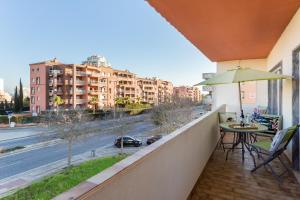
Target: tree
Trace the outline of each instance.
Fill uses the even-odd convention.
[[[44,124],[46,124],[49,130],[48,132],[43,134],[47,138],[49,138],[49,135],[54,134],[60,138],[66,141],[68,152],[67,157],[67,161],[68,167],[71,166],[73,150],[73,146],[74,142],[84,138],[84,137],[90,135],[91,131],[86,123],[88,120],[88,115],[85,115],[83,111],[81,110],[73,110],[71,111],[62,111],[58,113],[56,112],[57,113],[50,111],[44,116]]]
[[[20,86],[19,91],[19,100],[18,98],[20,110],[21,112],[23,109],[23,87],[21,79],[20,78],[19,88]]]
[[[98,103],[98,98],[94,96],[93,96],[90,101],[90,103],[93,107],[93,114],[95,114],[96,107]]]
[[[124,106],[124,98],[122,97],[117,97],[115,100],[115,104],[117,107]]]
[[[131,100],[129,96],[124,97],[124,101],[123,99],[125,105],[127,105],[131,103]]]
[[[117,120],[115,120],[114,130],[120,135],[121,139],[120,154],[123,154],[124,153],[123,138],[127,133],[128,135],[128,133],[130,129],[130,127],[132,124],[126,120],[127,119],[123,117],[123,112],[120,112]]]
[[[20,107],[19,100],[18,89],[16,85],[14,96],[14,108],[15,112],[20,112]]]
[[[29,97],[25,97],[23,102],[23,106],[26,107],[30,107],[30,98]]]
[[[6,99],[5,98],[4,107],[5,111],[6,110],[10,108],[10,107]]]
[[[138,96],[136,99],[136,103],[139,104],[141,104],[141,97]]]
[[[59,110],[59,106],[63,104],[64,102],[60,96],[55,96],[54,99],[54,104],[58,113]]]
[[[3,101],[1,101],[0,105],[0,109],[5,110],[5,105]]]

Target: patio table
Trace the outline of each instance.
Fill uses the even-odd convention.
[[[226,155],[226,159],[227,161],[229,151],[232,151],[237,148],[238,145],[241,144],[242,154],[242,158],[243,162],[244,160],[245,147],[249,152],[250,154],[253,158],[253,156],[250,150],[249,143],[251,143],[253,138],[253,142],[255,142],[256,139],[255,134],[259,132],[267,131],[268,129],[269,128],[265,126],[258,123],[252,123],[253,126],[255,126],[255,128],[249,127],[250,128],[243,127],[245,128],[235,128],[231,126],[234,124],[236,124],[236,122],[227,122],[223,123],[220,123],[219,127],[228,132],[232,132],[237,133],[237,137],[236,137],[234,142],[232,146],[232,148],[228,149]]]

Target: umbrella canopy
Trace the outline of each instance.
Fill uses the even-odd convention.
[[[242,107],[241,96],[241,92],[240,83],[243,82],[251,81],[266,80],[289,79],[293,78],[292,77],[284,75],[274,73],[251,69],[252,68],[242,68],[238,67],[238,68],[226,71],[226,72],[215,75],[214,77],[208,80],[199,83],[194,86],[205,85],[216,85],[234,83],[238,83],[239,93],[239,99],[240,105],[241,115],[242,119],[244,117]]]
[[[287,79],[291,79],[292,77],[284,75],[274,73],[251,69],[249,68],[239,68],[235,69],[229,70],[228,71],[216,75],[212,78],[208,80],[199,83],[194,86],[205,85],[216,85],[233,83],[237,83],[251,81],[266,80]]]

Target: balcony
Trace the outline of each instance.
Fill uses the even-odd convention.
[[[88,93],[92,95],[98,95],[99,93],[99,91],[97,90],[89,90],[89,92]]]
[[[76,94],[85,94],[87,92],[84,90],[76,90]]]
[[[79,76],[86,76],[92,74],[90,72],[78,71],[76,71],[76,75]]]
[[[54,70],[49,70],[49,74],[52,75],[62,75],[63,73],[63,71],[61,70],[56,70],[52,69]]]
[[[141,150],[104,171],[57,197],[56,200],[65,199],[119,199],[120,196],[123,200],[140,199],[160,199],[186,199],[190,200],[207,199],[300,199],[300,193],[299,189],[300,185],[292,175],[287,176],[283,184],[279,187],[278,183],[270,173],[263,169],[259,170],[255,173],[251,174],[250,169],[252,169],[253,165],[250,155],[246,155],[244,164],[241,160],[241,152],[237,150],[230,154],[229,158],[226,162],[224,151],[219,149],[215,150],[219,138],[218,125],[218,112],[225,112],[225,105],[191,122],[185,126],[164,137],[155,143]],[[274,162],[275,167],[279,167],[278,162]]]
[[[90,86],[91,85],[98,86],[99,82],[97,81],[89,81]]]
[[[81,80],[76,80],[76,85],[85,85],[86,82]]]
[[[76,99],[76,103],[79,104],[84,104],[88,102],[86,99]]]
[[[71,80],[65,80],[64,84],[65,82],[65,85],[72,85],[73,83],[73,81]]]

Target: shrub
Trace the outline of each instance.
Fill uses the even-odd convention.
[[[31,116],[14,116],[11,118],[11,122],[14,122],[20,124],[35,123],[39,123],[40,121],[40,117],[36,116],[35,117]],[[4,116],[0,116],[0,123],[8,124],[9,121],[7,115],[2,115]]]

